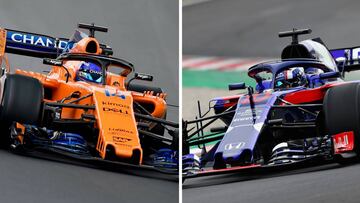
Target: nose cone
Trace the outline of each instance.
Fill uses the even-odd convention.
[[[215,163],[214,165],[218,168],[226,168],[224,167],[228,164],[233,166],[238,165],[248,164],[252,162],[252,154],[253,154],[251,149],[244,148],[239,151],[235,151],[231,152],[232,151],[224,152],[219,152],[215,154]]]

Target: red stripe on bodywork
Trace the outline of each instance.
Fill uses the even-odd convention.
[[[229,96],[218,98],[212,99],[215,100],[223,100],[224,102],[227,101],[229,102],[223,104],[224,109],[225,108],[230,107],[236,104],[237,104],[238,100],[242,95],[232,95],[234,96]]]
[[[325,95],[326,91],[330,88],[339,85],[344,84],[346,83],[333,83],[331,84],[327,84],[317,88],[304,90],[291,93],[287,94],[283,99],[293,104],[309,103],[318,101],[322,101]]]
[[[245,169],[254,168],[260,167],[262,165],[256,164],[251,164],[253,165],[243,166],[239,166],[223,169],[216,169],[204,171],[199,172],[199,174],[216,173],[220,173],[224,172],[233,171]]]

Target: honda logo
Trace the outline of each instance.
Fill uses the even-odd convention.
[[[227,150],[241,149],[242,148],[245,146],[245,142],[239,142],[237,143],[229,143],[225,145],[224,149]]]

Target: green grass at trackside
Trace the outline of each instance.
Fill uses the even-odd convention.
[[[205,146],[211,146],[215,145],[218,141],[219,140],[215,141],[214,141],[206,143]],[[208,139],[211,138],[223,135],[225,133],[219,133],[215,134],[211,136],[208,137]],[[191,149],[198,148],[198,145],[195,145],[190,147]],[[211,134],[213,133],[208,132],[204,132],[204,136]],[[192,138],[195,138],[199,136],[196,135]]]
[[[245,71],[227,72],[223,72],[214,70],[204,71],[197,71],[187,70],[183,69],[182,78],[182,83],[183,87],[204,87],[218,89],[226,89],[228,88],[228,84],[233,83],[235,83],[244,82],[249,85],[254,85],[254,81],[250,78],[247,76],[247,72]]]

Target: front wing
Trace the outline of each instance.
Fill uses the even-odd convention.
[[[265,165],[255,164],[244,166],[237,166],[229,168],[221,169],[217,169],[203,170],[195,172],[189,173],[183,173],[183,180],[200,177],[219,175],[228,174],[239,174],[243,175],[254,174],[264,174],[274,172],[278,172],[299,169],[304,168],[312,166],[317,166],[334,162],[330,159],[325,159],[322,155],[318,155],[307,159],[292,163],[287,163],[272,165]]]
[[[170,169],[163,169],[148,165],[137,165],[121,162],[105,160],[100,158],[84,155],[80,155],[52,148],[41,147],[29,148],[23,147],[18,147],[12,150],[14,153],[26,156],[67,163],[95,168],[124,173],[128,174],[141,176],[168,180],[177,182],[179,173],[178,170]]]

